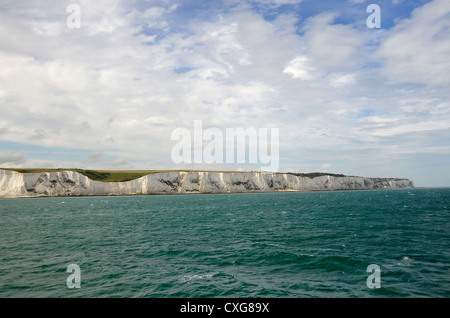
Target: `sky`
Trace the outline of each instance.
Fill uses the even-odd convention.
[[[202,121],[203,129],[212,128],[225,132],[227,128],[279,129],[279,172],[310,172],[317,171],[371,177],[390,177],[409,178],[418,186],[450,186],[450,0],[400,0],[230,0],[208,1],[180,0],[176,1],[66,0],[30,1],[2,0],[0,4],[0,167],[109,169],[113,170],[160,169],[245,170],[262,169],[261,165],[249,163],[175,163],[170,153],[177,142],[170,137],[178,127],[193,131],[195,121]],[[380,28],[369,28],[367,21],[373,12],[366,9],[372,3],[380,7]]]

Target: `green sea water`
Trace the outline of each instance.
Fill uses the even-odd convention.
[[[400,190],[249,194],[183,195],[112,197],[74,197],[0,200],[0,297],[266,297],[450,297],[450,189],[406,189]],[[72,273],[65,271],[71,263],[80,267],[80,288],[68,288],[67,279]],[[380,288],[369,288],[367,281],[372,272],[366,272],[371,263],[380,267]]]

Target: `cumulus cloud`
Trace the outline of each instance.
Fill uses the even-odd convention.
[[[308,65],[308,59],[306,56],[302,55],[303,56],[298,56],[291,60],[283,72],[289,74],[294,78],[298,78],[304,80],[309,80],[313,78],[312,72],[315,70],[312,67]]]
[[[390,82],[397,83],[412,83],[430,86],[441,85],[450,85],[450,58],[450,34],[449,30],[450,26],[450,2],[446,1],[432,1],[413,11],[410,18],[401,20],[389,33],[386,38],[380,45],[377,55],[384,64],[383,73]]]
[[[330,85],[337,88],[340,87],[342,87],[355,83],[355,79],[354,75],[350,74],[346,74],[340,75],[342,74],[337,74],[333,76],[330,81]]]
[[[450,82],[448,5],[443,1],[432,1],[416,8],[410,17],[398,20],[391,29],[371,30],[358,20],[346,22],[337,10],[325,10],[308,16],[301,15],[308,2],[294,0],[224,1],[190,12],[184,2],[164,1],[77,1],[81,9],[81,29],[71,29],[66,26],[68,1],[31,2],[6,0],[0,6],[0,139],[5,142],[60,149],[80,149],[89,155],[65,162],[69,166],[98,165],[107,168],[175,168],[171,160],[171,132],[178,127],[192,129],[194,120],[203,120],[204,127],[231,128],[280,128],[281,169],[300,167],[311,172],[327,155],[327,163],[347,174],[368,173],[378,158],[381,170],[385,165],[402,167],[397,154],[437,151],[446,154],[435,133],[447,132],[450,115],[448,86]],[[49,160],[25,158],[25,153],[2,153],[22,164],[51,164]],[[419,131],[424,141],[411,147]],[[348,1],[352,8],[364,1]],[[63,166],[64,162],[54,160],[53,165]]]
[[[337,24],[333,23],[339,14],[335,12],[327,12],[313,17],[309,18],[304,28],[308,51],[313,64],[327,71],[344,71],[357,68],[363,63],[366,51],[365,46],[366,38],[363,32],[360,32],[351,25]]]

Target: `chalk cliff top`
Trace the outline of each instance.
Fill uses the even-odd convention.
[[[356,177],[322,173],[308,174],[245,172],[191,171],[151,171],[150,175],[147,171],[120,171],[114,172],[82,170],[81,172],[74,170],[28,171],[26,173],[0,169],[0,197],[70,196],[140,195],[155,194],[230,193],[260,192],[301,191],[359,190],[409,188],[413,187],[413,182],[407,179],[377,178]],[[103,181],[92,180],[89,176],[93,176]],[[120,183],[113,180],[121,179]]]
[[[0,170],[4,170],[15,171],[21,173],[43,173],[71,171],[77,172],[95,181],[110,182],[125,182],[137,179],[141,177],[156,173],[179,172],[196,172],[219,173],[249,173],[272,174],[287,174],[302,177],[313,178],[322,176],[345,177],[356,177],[354,176],[348,176],[341,174],[322,172],[301,173],[289,172],[275,172],[277,173],[261,171],[225,171],[203,170],[90,170],[74,168],[65,169],[61,168],[0,168]],[[382,180],[407,180],[403,178],[376,178]]]

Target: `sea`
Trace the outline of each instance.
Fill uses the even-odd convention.
[[[0,199],[0,298],[221,298],[446,298],[450,296],[450,188],[417,188],[392,190],[216,194],[34,198]]]

